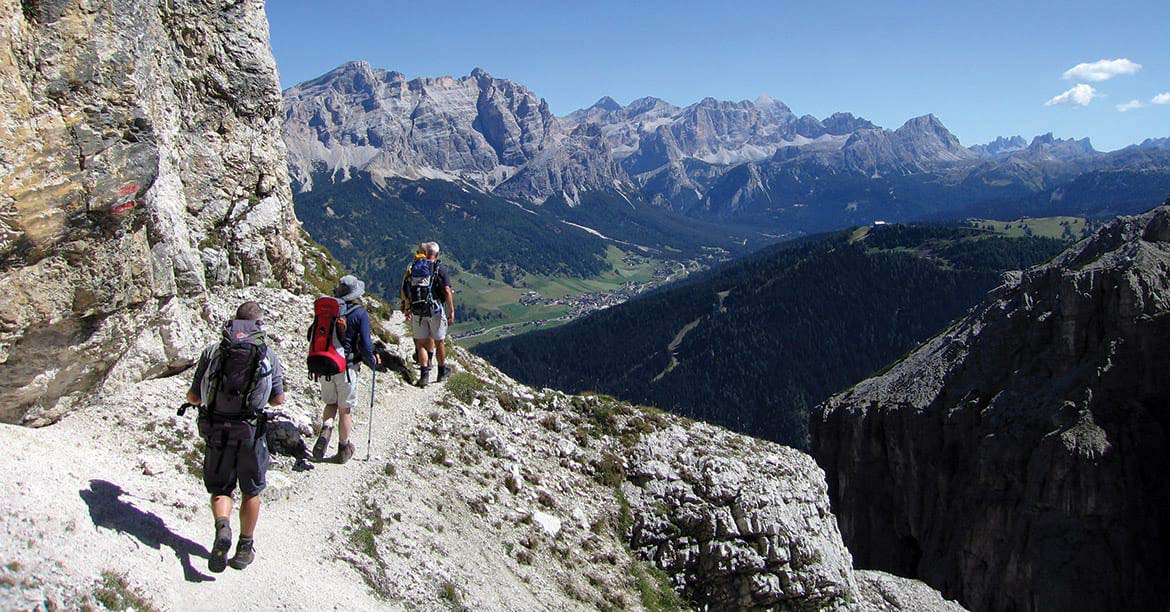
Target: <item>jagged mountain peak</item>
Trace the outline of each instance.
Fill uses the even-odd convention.
[[[622,105],[609,96],[604,96],[588,108],[606,111],[615,111],[623,109]]]
[[[973,145],[970,149],[981,155],[988,157],[994,157],[1004,155],[1027,148],[1029,142],[1019,135],[1008,137],[1000,136],[987,144]]]
[[[878,127],[871,122],[861,117],[854,116],[851,112],[835,112],[821,121],[830,134],[839,135],[849,134],[860,129],[874,129]]]
[[[1170,137],[1163,137],[1161,138],[1148,138],[1138,145],[1141,148],[1149,148],[1170,150]]]
[[[322,165],[335,177],[348,178],[354,170],[365,170],[380,176],[459,178],[488,189],[505,181],[542,151],[557,144],[564,133],[545,102],[519,83],[493,77],[480,67],[461,78],[446,76],[408,80],[401,74],[373,68],[363,62],[346,64],[322,77],[285,91],[285,139],[289,148],[291,173],[303,189],[312,189],[312,173]]]
[[[952,135],[943,123],[932,112],[924,115],[919,116],[908,119],[903,125],[899,127],[896,131],[931,131],[940,135]]]

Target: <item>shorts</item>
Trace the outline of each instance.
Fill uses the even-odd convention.
[[[231,496],[237,485],[245,496],[258,496],[266,488],[266,473],[271,461],[264,436],[257,437],[256,427],[246,422],[236,421],[219,421],[214,424],[202,418],[199,422],[199,430],[207,444],[203,465],[203,480],[208,493],[217,496]]]
[[[438,314],[422,318],[415,318],[413,328],[413,338],[417,340],[428,339],[433,339],[439,341],[445,340],[448,325],[446,312],[441,310]]]
[[[346,372],[320,378],[322,400],[327,404],[336,404],[348,411],[352,411],[357,404],[357,389],[358,373],[357,369],[351,367]]]

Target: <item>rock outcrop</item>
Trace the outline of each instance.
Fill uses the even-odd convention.
[[[1160,609],[1170,597],[1170,504],[1170,479],[1164,467],[1170,459],[1170,252],[1170,202],[1145,214],[1118,219],[1045,265],[1009,275],[982,305],[888,371],[828,400],[810,419],[812,452],[826,472],[841,531],[859,566],[919,578],[974,610]]]
[[[0,420],[42,424],[53,421],[101,382],[128,351],[144,343],[156,349],[121,368],[124,381],[162,374],[187,366],[195,348],[172,341],[175,329],[200,318],[173,300],[223,285],[294,283],[301,272],[298,231],[287,181],[286,153],[279,137],[280,94],[261,1],[218,3],[190,0],[118,0],[106,3],[36,0],[0,1],[0,308]]]
[[[858,602],[859,595],[853,576],[851,557],[843,545],[829,505],[822,474],[810,457],[790,448],[743,438],[712,426],[695,423],[688,427],[674,426],[646,435],[627,458],[628,483],[622,489],[635,514],[630,545],[680,582],[687,599],[709,609],[825,609]]]

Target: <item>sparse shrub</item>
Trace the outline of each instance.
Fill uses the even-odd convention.
[[[635,561],[630,564],[630,577],[633,584],[639,593],[643,606],[652,612],[679,612],[687,608],[685,603],[672,586],[668,575],[658,568],[642,562]]]
[[[515,412],[520,408],[521,404],[519,400],[511,394],[502,390],[501,392],[497,393],[496,398],[503,410],[510,412]]]
[[[367,502],[364,508],[364,512],[358,517],[358,525],[351,534],[350,539],[356,548],[381,564],[381,559],[378,552],[376,542],[376,536],[381,535],[385,527],[385,523],[380,510],[376,504]]]
[[[153,603],[142,594],[127,583],[123,575],[108,570],[101,573],[101,583],[93,596],[95,600],[107,609],[120,611],[133,609],[142,612],[152,612],[157,610]]]
[[[475,398],[476,394],[485,388],[485,383],[471,374],[464,372],[456,372],[451,375],[446,384],[446,391],[451,395],[461,402],[466,404],[471,402]]]
[[[383,474],[387,477],[392,477],[396,476],[396,468],[393,463],[387,463],[383,469]]]
[[[616,454],[607,450],[602,456],[595,473],[594,477],[597,482],[606,486],[617,487],[625,480],[624,466],[621,458]]]
[[[431,462],[436,465],[445,465],[447,461],[447,451],[445,447],[440,446],[435,448],[432,454]]]
[[[462,596],[457,586],[449,580],[445,580],[440,586],[440,590],[439,595],[441,599],[448,602],[454,610],[463,611],[470,609],[462,603]]]

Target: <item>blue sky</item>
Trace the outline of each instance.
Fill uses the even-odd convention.
[[[706,97],[740,100],[767,94],[788,104],[797,113],[823,117],[835,111],[851,111],[892,129],[913,116],[934,112],[966,145],[983,143],[999,135],[1053,133],[1059,137],[1089,137],[1098,149],[1111,150],[1152,137],[1170,137],[1170,104],[1152,104],[1155,95],[1170,92],[1170,2],[835,2],[579,2],[396,2],[365,0],[269,0],[267,8],[273,45],[284,88],[319,75],[346,61],[358,59],[411,76],[466,75],[477,65],[496,76],[516,80],[547,100],[558,116],[591,104],[604,94],[624,103],[649,94],[682,106]],[[1076,64],[1125,58],[1141,69],[1100,81],[1061,77]],[[1044,103],[1080,84],[1094,88],[1087,105]],[[1137,100],[1144,106],[1120,113],[1116,106]]]

